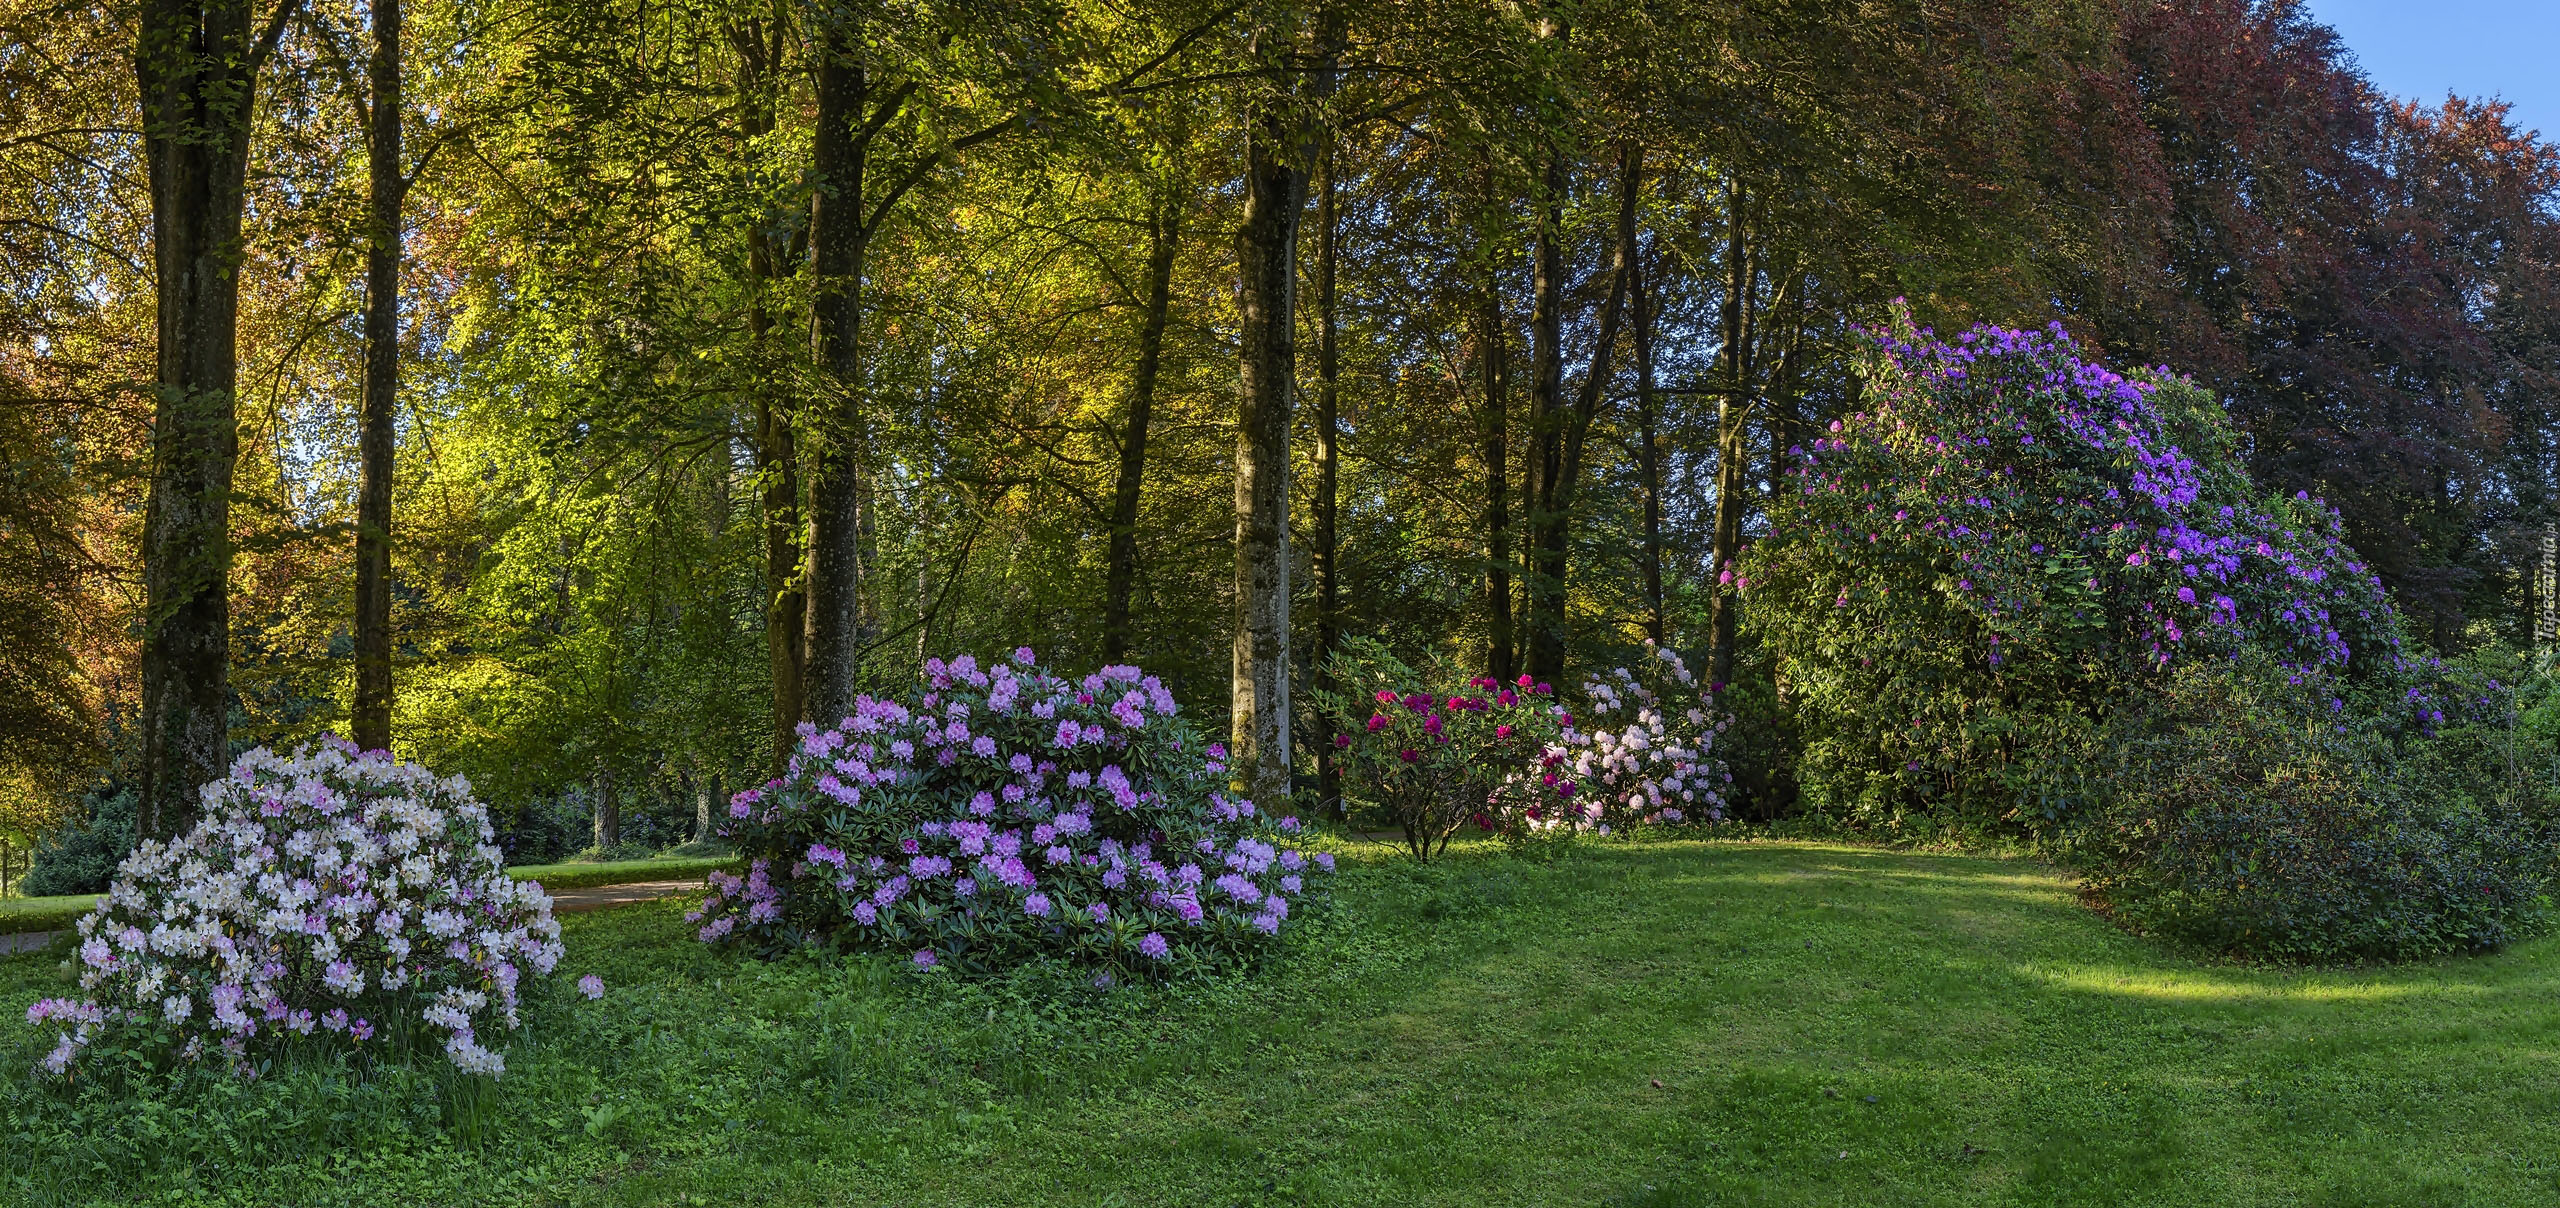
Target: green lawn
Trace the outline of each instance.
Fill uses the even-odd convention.
[[[94,907],[99,897],[95,893],[36,897],[0,898],[0,935],[50,930],[69,925]]]
[[[1082,990],[1040,975],[966,986],[862,962],[764,964],[699,950],[671,902],[572,918],[567,973],[600,972],[612,988],[600,1004],[551,999],[508,1053],[510,1072],[484,1100],[453,1100],[430,1074],[392,1074],[364,1084],[309,1066],[186,1090],[68,1093],[10,1080],[0,1115],[11,1131],[0,1203],[131,1202],[188,1189],[226,1203],[1337,1205],[2548,1205],[2560,1201],[2560,941],[2542,940],[2502,955],[2398,969],[2305,972],[2198,965],[2116,932],[2076,904],[2063,878],[2029,863],[1797,843],[1594,846],[1543,869],[1472,850],[1433,871],[1346,860],[1340,901],[1260,976],[1174,990]],[[8,1010],[60,982],[51,962],[0,960]],[[23,1070],[44,1044],[15,1028],[3,1060]]]
[[[713,869],[735,866],[739,861],[729,857],[667,857],[635,860],[519,866],[507,870],[516,880],[535,880],[551,891],[661,880],[698,879]],[[0,899],[0,935],[50,930],[71,925],[94,907],[99,895],[81,894],[44,897]]]
[[[729,856],[707,857],[665,857],[636,860],[520,866],[509,867],[508,874],[518,881],[538,881],[549,891],[654,881],[687,879],[699,881],[711,870],[736,866],[741,862]]]

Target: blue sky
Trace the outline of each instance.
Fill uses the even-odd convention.
[[[2560,41],[2560,0],[2308,0],[2308,9],[2318,20],[2336,29],[2368,75],[2383,91],[2435,103],[2450,91],[2478,99],[2498,94],[2514,106],[2513,120],[2526,129],[2539,129],[2548,141],[2560,138]]]

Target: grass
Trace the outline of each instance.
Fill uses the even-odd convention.
[[[94,893],[37,897],[0,898],[0,935],[53,930],[70,925],[94,908],[98,898]]]
[[[700,950],[670,902],[573,917],[566,977],[598,971],[612,988],[600,1004],[551,996],[509,1050],[506,1078],[472,1091],[425,1067],[359,1080],[305,1063],[255,1082],[64,1091],[16,1077],[0,1086],[0,1203],[212,1201],[243,1204],[1878,1205],[2546,1205],[2560,1200],[2559,939],[2496,955],[2400,968],[2306,971],[2195,964],[2117,932],[2076,904],[2065,880],[2033,863],[1800,843],[1664,843],[1591,847],[1544,868],[1471,851],[1433,870],[1346,861],[1338,901],[1262,974],[1200,985],[1099,991],[1042,971],[975,986],[909,975],[878,962],[754,961]],[[0,1009],[60,988],[53,961],[0,960]],[[22,1070],[45,1046],[21,1030],[0,1060]]]
[[[516,880],[537,880],[550,892],[660,880],[698,879],[711,870],[732,867],[740,863],[733,856],[663,857],[603,862],[515,866],[506,871]],[[98,894],[77,894],[46,897],[0,899],[0,935],[47,931],[70,926],[96,906]]]
[[[586,863],[568,863],[511,867],[507,871],[513,879],[538,881],[549,891],[627,884],[650,881],[688,879],[699,881],[710,870],[736,867],[741,861],[731,856],[688,857],[661,857],[645,859]]]

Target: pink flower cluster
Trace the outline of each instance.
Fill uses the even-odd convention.
[[[1573,777],[1589,790],[1577,804],[1578,820],[1602,831],[1637,823],[1677,823],[1692,819],[1721,820],[1731,774],[1714,754],[1714,742],[1731,718],[1711,715],[1711,703],[1676,652],[1647,643],[1652,657],[1635,669],[1614,668],[1585,682],[1583,689],[1595,721],[1584,729],[1566,728],[1563,742]]]

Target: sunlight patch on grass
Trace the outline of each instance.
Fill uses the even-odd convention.
[[[2226,976],[2195,970],[2137,970],[2121,966],[2062,968],[2014,965],[2016,972],[2058,989],[2178,1002],[2375,1003],[2418,998],[2477,996],[2484,989],[2470,983],[2371,979],[2351,980]]]

